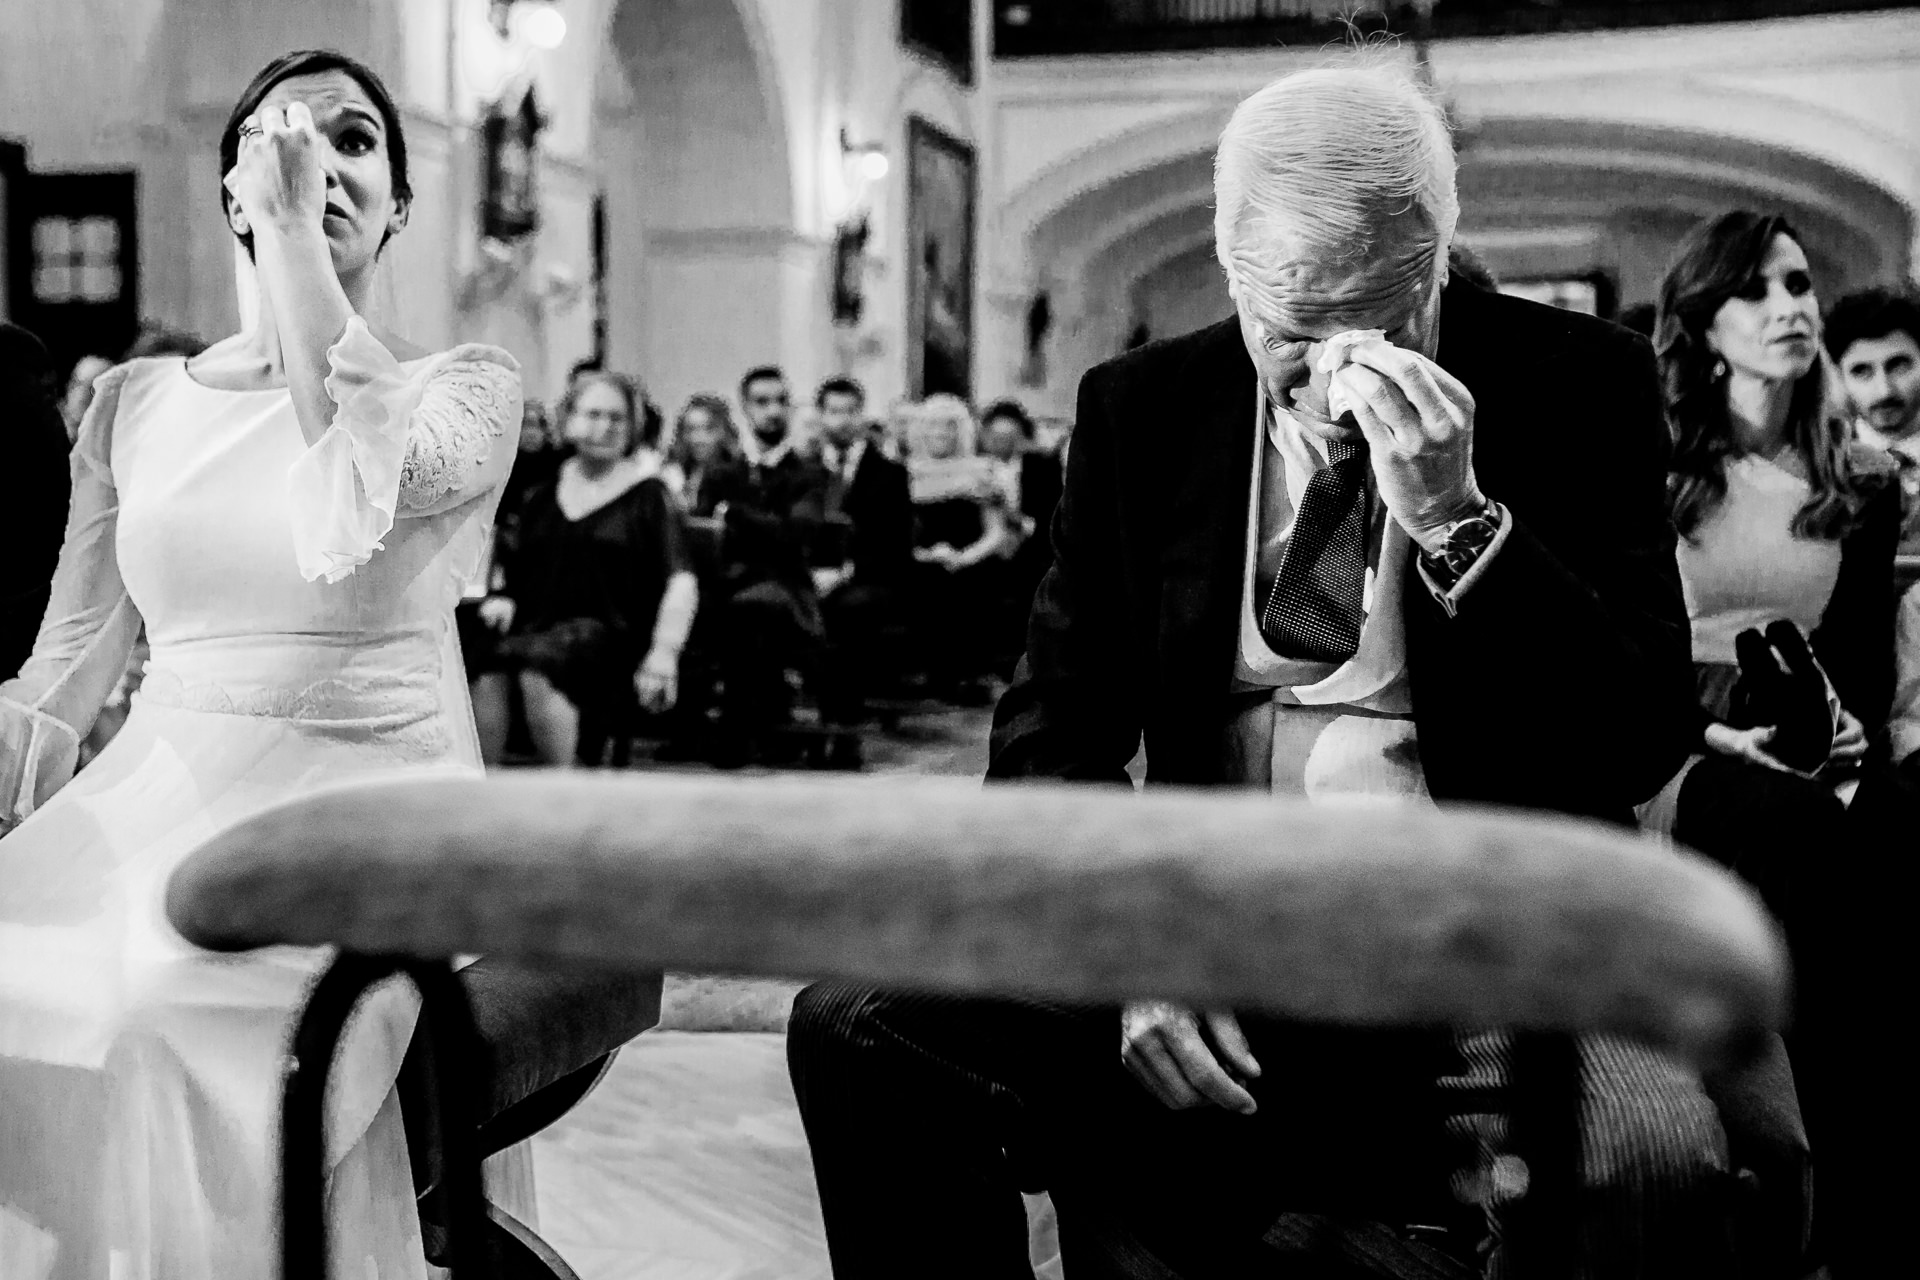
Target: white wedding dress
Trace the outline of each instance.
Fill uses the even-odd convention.
[[[401,364],[354,318],[330,354],[333,425],[308,448],[287,390],[227,391],[195,383],[180,359],[139,360],[103,375],[75,447],[73,504],[50,606],[32,657],[17,679],[0,686],[0,831],[0,950],[0,1278],[19,1280],[265,1280],[277,1274],[277,1129],[281,1067],[295,1016],[329,954],[296,947],[221,956],[192,948],[166,922],[162,900],[169,873],[207,836],[274,803],[330,785],[420,770],[478,771],[479,759],[451,611],[480,558],[517,439],[521,410],[518,365],[502,350],[472,345]],[[395,981],[361,1005],[337,1064],[327,1115],[336,1275],[365,1280],[424,1275],[407,1154],[393,1084],[417,1011],[411,988]],[[81,774],[72,776],[78,742],[117,680],[143,621],[152,658],[123,730]]]

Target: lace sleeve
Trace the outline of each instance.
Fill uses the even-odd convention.
[[[513,458],[513,450],[495,449],[495,441],[518,427],[521,411],[521,388],[517,371],[484,355],[448,360],[430,380],[412,418],[400,479],[398,501],[401,514],[422,515],[449,505],[448,498],[462,500],[503,480]]]
[[[513,462],[514,450],[494,448],[497,439],[518,427],[521,403],[518,363],[505,350],[477,345],[462,346],[423,361],[402,364],[370,333],[363,319],[355,315],[330,353],[326,389],[337,410],[327,432],[295,462],[289,473],[290,519],[300,571],[305,578],[336,582],[370,559],[397,517],[431,516],[502,483]]]
[[[48,604],[31,656],[15,678],[0,685],[0,832],[29,815],[68,780],[75,768],[79,743],[124,672],[141,622],[121,579],[116,550],[118,494],[111,470],[111,439],[128,366],[119,366],[102,375],[70,456],[73,484],[66,529]]]

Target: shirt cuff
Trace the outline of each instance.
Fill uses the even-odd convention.
[[[1443,589],[1428,570],[1421,553],[1416,548],[1415,557],[1419,572],[1433,597],[1450,618],[1457,615],[1460,601],[1480,578],[1502,548],[1512,528],[1513,523],[1510,512],[1503,504],[1497,504],[1501,517],[1500,524],[1493,538],[1475,561],[1450,589]]]

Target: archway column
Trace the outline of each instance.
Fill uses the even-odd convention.
[[[643,275],[645,300],[639,314],[642,367],[663,409],[670,413],[692,393],[712,390],[732,399],[741,374],[756,364],[780,364],[800,380],[834,364],[834,336],[824,289],[828,245],[784,228],[738,228],[707,231],[655,231],[645,246]],[[796,385],[796,396],[803,396],[809,388]]]

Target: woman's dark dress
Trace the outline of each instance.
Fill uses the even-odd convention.
[[[683,514],[661,479],[649,477],[578,520],[569,519],[558,506],[558,477],[529,491],[521,507],[512,552],[503,555],[504,593],[516,602],[514,622],[499,650],[508,669],[536,669],[582,712],[632,712],[634,702],[633,677],[648,648],[666,585],[675,573],[690,571]]]

